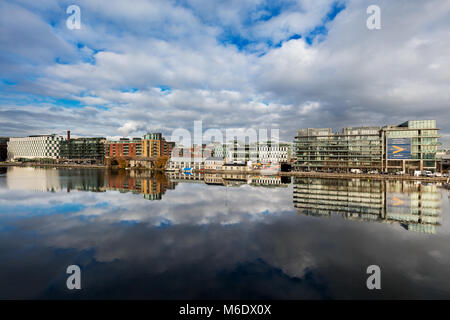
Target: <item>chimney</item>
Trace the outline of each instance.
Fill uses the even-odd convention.
[[[67,140],[70,140],[70,130],[67,130]]]

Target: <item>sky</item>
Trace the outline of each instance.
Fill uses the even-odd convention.
[[[201,120],[203,129],[279,129],[281,140],[292,141],[297,129],[309,127],[329,127],[337,130],[346,126],[399,124],[407,120],[436,118],[444,148],[450,148],[450,1],[434,0],[359,1],[353,0],[242,0],[122,1],[114,0],[50,1],[0,1],[0,136],[24,136],[34,134],[63,133],[70,129],[73,136],[100,136],[112,138],[123,136],[141,136],[146,132],[162,132],[168,138],[177,127],[193,131],[194,121]],[[381,29],[369,30],[366,24],[368,6],[374,4],[381,8]],[[80,29],[67,29],[66,20],[71,16],[66,11],[71,4],[80,7]]]

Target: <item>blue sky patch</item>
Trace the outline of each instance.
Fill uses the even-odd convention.
[[[338,14],[346,8],[345,4],[342,2],[334,2],[329,12],[325,16],[322,20],[322,24],[317,26],[313,29],[307,34],[305,36],[305,40],[307,44],[312,45],[317,38],[320,43],[328,33],[327,23],[328,23],[334,20]]]
[[[19,218],[37,216],[42,216],[60,214],[66,214],[79,212],[86,209],[87,207],[86,205],[79,203],[67,203],[50,206],[26,206],[14,205],[8,206],[8,205],[0,207],[0,214],[13,216]]]
[[[156,228],[163,229],[167,228],[173,225],[173,222],[171,220],[167,219],[163,219],[159,224]]]

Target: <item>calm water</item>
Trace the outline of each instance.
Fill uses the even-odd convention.
[[[20,168],[0,168],[0,298],[141,298],[164,299],[228,298],[263,299],[408,298],[450,298],[450,253],[449,192],[445,186],[407,182],[388,182],[351,180],[283,179],[276,177],[253,177],[231,176],[224,178],[216,176],[140,176],[127,172],[110,173],[100,170],[67,170]],[[82,291],[69,291],[66,287],[66,267],[73,264],[80,265],[82,274]],[[366,286],[366,267],[375,264],[381,267],[381,290],[369,291]]]

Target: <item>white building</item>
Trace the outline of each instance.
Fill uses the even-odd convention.
[[[258,158],[259,162],[263,164],[276,163],[286,163],[290,161],[291,157],[291,145],[288,143],[272,143],[268,142],[266,143],[262,143],[258,144]]]
[[[291,144],[287,143],[276,143],[268,141],[263,143],[255,143],[249,144],[235,143],[227,145],[226,162],[229,163],[242,163],[244,164],[251,160],[255,164],[276,164],[289,162],[291,158]]]
[[[59,158],[60,154],[60,143],[65,139],[63,136],[59,136],[55,134],[50,135],[31,136],[22,138],[10,138],[7,147],[7,154],[8,160],[13,160],[21,158],[32,159],[48,158],[55,159]]]
[[[226,144],[218,143],[214,143],[213,146],[213,155],[214,157],[225,158],[227,154],[227,146]]]

